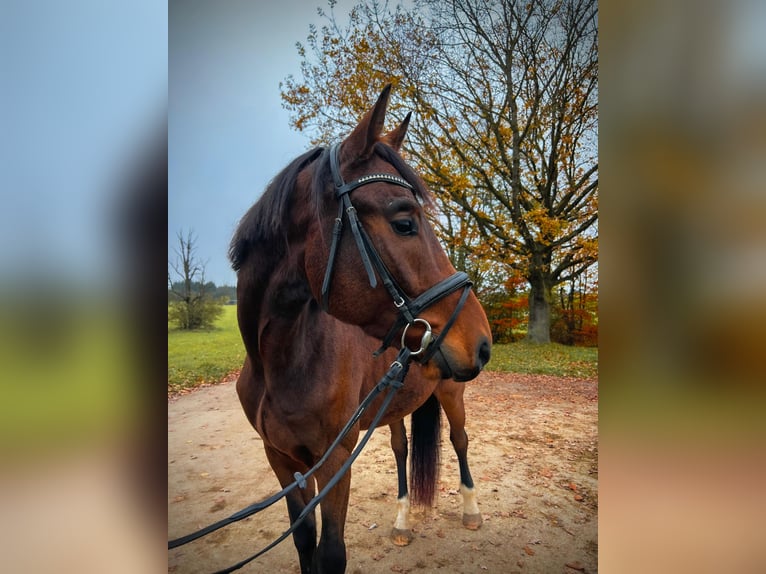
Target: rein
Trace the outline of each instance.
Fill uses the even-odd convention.
[[[467,274],[458,271],[412,299],[403,292],[386,266],[363,227],[350,198],[350,192],[364,185],[380,182],[401,186],[414,192],[414,187],[401,177],[384,173],[365,175],[350,183],[345,183],[340,173],[339,151],[341,145],[337,143],[330,148],[330,165],[339,207],[338,215],[335,221],[330,252],[322,287],[322,308],[327,312],[329,305],[329,294],[337,251],[343,231],[344,215],[347,219],[372,288],[376,287],[379,276],[399,312],[397,319],[374,356],[377,356],[390,346],[397,332],[401,330],[401,350],[387,372],[362,402],[320,460],[304,474],[296,472],[294,481],[272,496],[246,507],[226,518],[190,534],[167,542],[169,550],[196,540],[221,528],[244,519],[274,504],[297,487],[306,488],[308,479],[317,471],[360,419],[369,406],[384,390],[389,389],[370,426],[350,456],[323,489],[313,497],[298,517],[281,536],[255,554],[215,574],[226,574],[237,570],[263,554],[292,534],[344,475],[359,455],[387,410],[397,390],[402,387],[412,359],[416,357],[422,363],[427,362],[439,348],[447,333],[454,323],[469,294],[472,284]],[[422,311],[461,288],[463,291],[453,312],[440,333],[434,335],[431,325],[419,316]],[[405,337],[409,328],[419,322],[425,328],[420,349],[413,351],[405,345]]]

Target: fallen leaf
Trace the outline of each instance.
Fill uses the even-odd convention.
[[[527,545],[524,548],[525,553],[530,556],[531,556],[535,555],[535,551]]]
[[[573,562],[568,562],[564,565],[575,570],[579,571],[583,571],[585,570],[585,566],[579,561],[571,561]]]

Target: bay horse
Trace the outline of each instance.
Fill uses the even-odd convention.
[[[236,388],[246,417],[261,437],[269,464],[284,488],[323,456],[361,401],[383,376],[396,354],[396,349],[381,350],[395,340],[420,355],[377,426],[390,425],[400,480],[400,508],[408,503],[404,465],[407,444],[403,418],[412,412],[412,502],[431,504],[435,488],[440,400],[457,435],[453,440],[460,454],[464,439],[461,384],[476,377],[490,357],[491,335],[487,319],[465,275],[455,271],[425,216],[433,201],[421,178],[398,155],[411,115],[393,130],[382,134],[390,90],[389,84],[345,140],[328,148],[317,147],[296,158],[274,178],[261,197],[242,218],[232,238],[228,256],[237,273],[238,323],[247,355]],[[312,510],[292,534],[302,573],[344,573],[347,557],[344,536],[351,476],[348,471],[321,501],[321,533],[318,543],[316,517]],[[305,485],[289,492],[285,501],[293,523],[317,492],[325,487],[353,451],[361,429],[369,428],[373,414],[366,412]],[[407,527],[400,512],[393,532],[406,536]],[[380,397],[370,405],[375,413]]]

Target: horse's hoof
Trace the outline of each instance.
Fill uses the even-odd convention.
[[[477,530],[481,527],[483,520],[481,514],[464,514],[462,521],[464,527],[470,530]]]
[[[398,546],[408,546],[413,539],[413,534],[411,530],[407,530],[395,528],[392,528],[391,538],[394,544]]]

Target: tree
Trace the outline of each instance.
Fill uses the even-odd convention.
[[[598,303],[597,280],[590,276],[592,270],[590,270],[571,280],[568,285],[562,284],[558,286],[558,298],[553,307],[553,317],[551,331],[551,338],[556,342],[572,345],[585,346],[598,346],[598,324],[597,309]]]
[[[363,111],[382,85],[390,81],[396,86],[389,110],[394,116],[414,111],[405,149],[437,198],[441,212],[433,221],[456,265],[471,272],[480,287],[485,280],[521,273],[529,285],[529,340],[549,342],[553,287],[578,277],[596,262],[598,251],[597,73],[597,0],[416,0],[414,11],[365,0],[351,11],[347,27],[339,25],[332,10],[335,1],[329,1],[330,13],[319,10],[328,24],[311,28],[306,45],[298,43],[302,80],[289,75],[281,85],[283,105],[292,112],[292,124],[299,130],[314,129],[317,143],[337,140]]]
[[[176,256],[174,260],[169,263],[170,268],[179,280],[174,282],[169,269],[168,274],[168,286],[171,299],[168,310],[168,320],[173,322],[181,329],[187,330],[212,327],[214,322],[223,312],[221,302],[216,300],[211,296],[210,291],[215,289],[214,283],[205,283],[205,267],[198,259],[196,255],[196,238],[191,230],[185,234],[180,230],[177,234],[178,247],[173,249]]]
[[[498,343],[509,343],[517,340],[520,328],[527,319],[528,298],[527,293],[523,288],[527,282],[517,274],[507,277],[500,288],[492,292],[483,294],[482,301],[492,332],[493,342]]]

